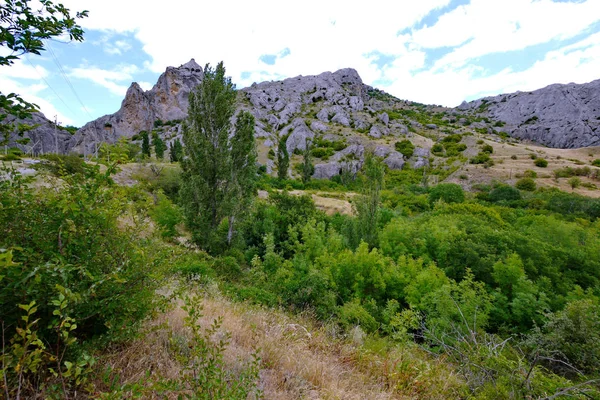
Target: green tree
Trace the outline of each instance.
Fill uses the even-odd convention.
[[[183,156],[183,147],[180,140],[176,139],[171,143],[170,148],[170,158],[171,162],[178,162],[182,160]]]
[[[516,182],[515,187],[520,190],[527,191],[535,191],[536,189],[536,184],[535,182],[532,178],[526,177],[520,179]]]
[[[581,184],[582,183],[580,178],[578,177],[571,177],[568,181],[568,182],[572,189],[578,188]]]
[[[385,170],[383,164],[370,150],[366,152],[363,168],[361,187],[361,196],[357,197],[355,204],[358,217],[359,230],[361,238],[371,246],[375,246],[377,241],[377,225],[380,208],[380,198],[385,174]]]
[[[29,0],[5,0],[0,5],[0,66],[10,66],[23,55],[29,53],[39,55],[46,49],[43,40],[67,36],[73,41],[83,41],[83,29],[76,23],[76,19],[87,17],[87,11],[77,12],[75,16],[71,15],[69,10],[61,4],[55,4],[47,0],[40,0],[41,6],[35,4],[36,9],[32,9]],[[16,123],[3,123],[9,115],[21,119],[29,117],[31,113],[37,110],[37,106],[22,99],[18,94],[13,93],[5,94],[0,90],[0,145],[7,145],[10,133],[17,131],[22,134],[22,130]]]
[[[308,137],[305,141],[305,148],[303,152],[303,161],[301,165],[302,181],[305,183],[309,182],[314,172],[314,166],[312,163],[312,142]]]
[[[224,220],[228,221],[227,243],[231,244],[234,233],[234,224],[255,196],[256,164],[256,152],[254,136],[254,117],[246,112],[240,112],[236,117],[235,125],[231,125],[235,110],[236,92],[230,78],[225,76],[225,69],[221,61],[214,70],[207,64],[203,81],[190,93],[188,118],[183,125],[183,135],[186,157],[182,162],[183,174],[182,178],[181,197],[187,224],[193,234],[194,240],[205,249],[215,251],[220,237],[219,226]]]
[[[437,200],[442,200],[447,203],[462,203],[465,199],[465,195],[462,187],[456,184],[448,183],[439,184],[432,188],[429,194],[429,200],[430,204],[434,204]]]
[[[155,151],[156,158],[162,160],[164,157],[164,153],[166,149],[166,146],[164,142],[160,137],[157,132],[153,132],[152,135],[152,143],[154,147]]]
[[[277,154],[277,159],[278,177],[280,180],[284,180],[288,178],[289,160],[289,154],[287,150],[286,142],[287,142],[288,135],[284,135],[284,136],[280,138],[278,145]]]
[[[142,155],[149,158],[151,155],[151,153],[149,135],[147,131],[141,131],[140,134],[142,138]]]

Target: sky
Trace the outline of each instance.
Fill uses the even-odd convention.
[[[89,17],[79,21],[85,30],[84,42],[50,41],[43,55],[25,55],[13,66],[0,68],[0,90],[4,93],[15,92],[38,105],[49,119],[57,118],[59,124],[80,126],[100,116],[117,111],[130,83],[136,81],[146,90],[150,89],[167,66],[179,66],[193,58],[202,66],[222,61],[237,87],[242,88],[261,81],[316,74],[350,67],[357,70],[364,83],[377,87],[401,99],[452,107],[485,96],[518,91],[529,91],[555,83],[584,83],[600,78],[600,0],[372,0],[368,2],[327,0],[280,1],[260,0],[237,0],[205,1],[171,0],[167,2],[123,0],[61,0],[72,11],[89,10]]]

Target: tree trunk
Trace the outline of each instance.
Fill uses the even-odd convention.
[[[231,243],[233,236],[234,232],[234,228],[235,216],[234,217],[233,215],[229,217],[228,232],[227,239],[228,245],[231,245]]]

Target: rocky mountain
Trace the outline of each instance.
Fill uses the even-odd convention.
[[[48,153],[66,153],[69,149],[69,141],[72,136],[72,132],[63,127],[55,125],[52,121],[48,120],[41,112],[33,112],[29,118],[25,119],[16,119],[12,116],[8,116],[4,122],[15,125],[15,131],[8,139],[7,147],[17,147],[27,154],[36,155]],[[16,127],[20,125],[27,127],[27,129],[20,132]]]
[[[348,68],[312,76],[300,76],[278,81],[256,83],[238,91],[238,108],[251,112],[256,120],[255,130],[259,149],[259,161],[266,166],[269,173],[274,172],[274,155],[282,137],[292,158],[292,165],[288,173],[293,176],[300,156],[294,156],[305,149],[307,144],[312,147],[315,165],[314,178],[330,178],[346,172],[354,173],[360,168],[367,148],[373,151],[392,169],[401,169],[407,164],[416,169],[431,164],[437,167],[451,168],[446,158],[461,155],[465,159],[477,155],[480,149],[468,138],[470,134],[486,135],[494,141],[507,140],[506,136],[534,141],[553,147],[567,148],[600,145],[600,80],[581,85],[554,85],[532,92],[520,92],[481,99],[463,104],[455,109],[426,105],[398,99],[380,90],[364,84],[356,71]],[[187,116],[189,92],[204,79],[203,69],[192,59],[179,67],[168,67],[151,90],[144,92],[137,83],[132,83],[118,111],[88,123],[74,134],[58,127],[39,114],[24,122],[36,126],[21,137],[14,135],[9,144],[34,153],[61,152],[94,153],[101,142],[116,143],[122,136],[139,145],[139,131],[154,131],[168,143],[181,137],[181,120]],[[401,154],[396,148],[397,141],[411,141],[415,150]],[[453,140],[463,140],[461,150],[447,148]],[[446,137],[453,134],[464,135],[464,139]]]
[[[473,110],[505,124],[503,130],[512,137],[534,141],[550,147],[563,148],[574,148],[600,145],[600,80],[596,80],[589,83],[581,84],[556,84],[530,92],[519,92],[488,97],[460,105],[459,109],[463,111]]]
[[[177,68],[168,67],[151,90],[145,92],[136,82],[132,83],[127,92],[119,110],[114,114],[106,115],[88,123],[79,130],[69,141],[67,146],[70,150],[82,153],[94,151],[95,145],[100,142],[114,143],[121,137],[130,138],[141,131],[151,131],[156,121],[180,121],[187,116],[188,102],[188,95],[193,88],[200,83],[203,77],[203,70],[193,59]]]
[[[287,137],[286,146],[289,154],[306,149],[307,143],[318,147],[320,143],[334,143],[331,147],[339,150],[327,157],[317,160],[314,177],[319,178],[330,178],[341,173],[345,169],[354,172],[361,166],[365,148],[370,145],[391,169],[401,169],[407,159],[388,144],[376,142],[379,138],[405,136],[408,132],[407,127],[398,121],[391,121],[385,110],[393,108],[400,101],[363,83],[355,69],[343,69],[332,73],[327,72],[314,76],[301,76],[274,82],[262,82],[241,90],[244,98],[240,107],[248,110],[255,116],[256,124],[255,131],[258,138],[265,139],[261,143],[267,147],[274,147],[281,137]],[[410,161],[415,165],[419,166],[427,164],[428,149],[420,148]],[[270,159],[267,163],[268,172],[272,169],[274,163]]]

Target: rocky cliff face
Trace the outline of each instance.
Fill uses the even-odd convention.
[[[68,150],[68,143],[72,136],[70,132],[61,127],[57,126],[40,112],[31,113],[31,117],[24,120],[18,119],[10,116],[6,119],[6,123],[17,125],[22,124],[30,127],[31,129],[24,131],[21,135],[16,132],[10,135],[7,145],[9,147],[18,147],[25,153],[32,155],[40,155],[48,153],[66,153]]]
[[[506,124],[502,129],[510,135],[517,138],[531,140],[551,147],[564,148],[574,148],[600,145],[600,79],[586,84],[556,84],[531,92],[520,92],[485,98],[462,104],[458,109],[480,111],[493,119],[501,121]]]
[[[102,142],[114,143],[122,136],[129,138],[143,130],[149,131],[153,128],[155,121],[179,121],[187,116],[188,102],[188,95],[193,88],[200,83],[203,77],[203,70],[193,59],[177,68],[168,67],[151,90],[145,92],[135,81],[129,88],[119,110],[114,114],[106,115],[86,124],[69,141],[67,147],[72,151],[83,153],[93,152],[97,143]]]

